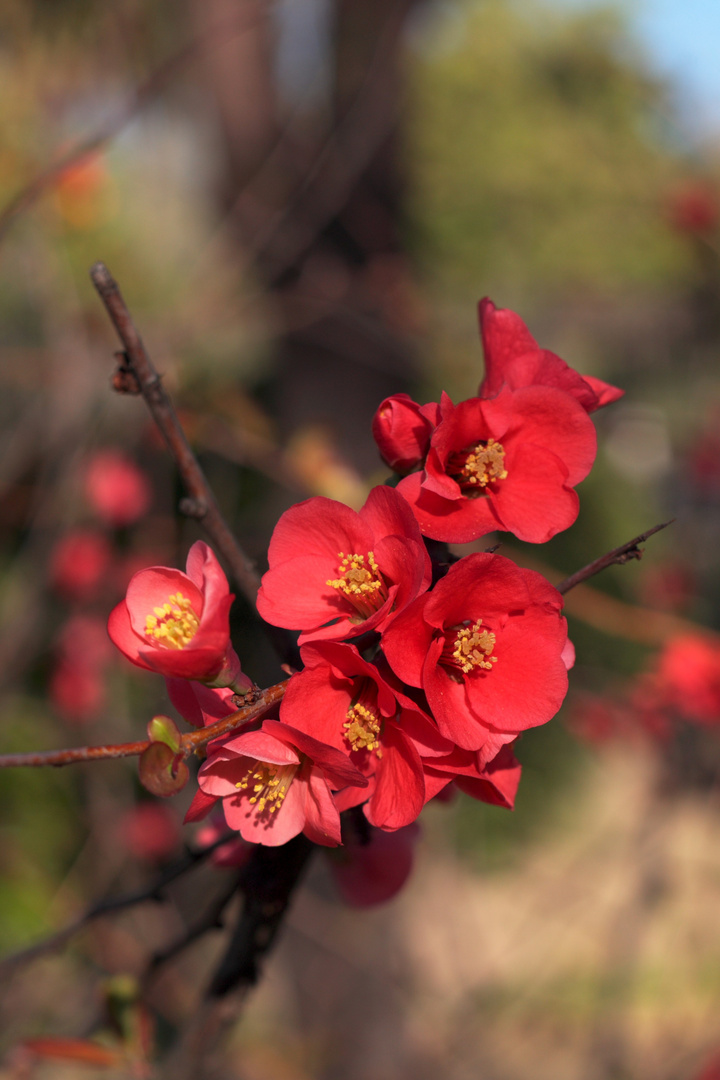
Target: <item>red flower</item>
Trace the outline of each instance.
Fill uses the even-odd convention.
[[[198,773],[199,792],[186,815],[186,821],[196,820],[206,812],[214,800],[222,797],[226,823],[246,840],[277,847],[302,832],[315,843],[333,847],[341,842],[339,813],[330,791],[347,785],[362,786],[367,783],[343,753],[283,723],[265,719],[260,730],[246,732],[226,740],[216,740],[208,745],[208,757]]]
[[[569,395],[551,387],[531,386],[515,391],[504,389],[490,401],[474,397],[455,406],[444,393],[440,405],[441,420],[432,436],[424,471],[406,476],[396,488],[411,504],[423,534],[449,542],[468,542],[495,530],[508,530],[524,541],[542,543],[571,525],[577,516],[580,501],[573,489],[589,472],[596,454],[596,432],[587,414]]]
[[[269,570],[264,576],[258,598],[258,609],[262,617],[273,625],[302,630],[299,641],[348,638],[372,630],[380,631],[430,583],[430,561],[410,506],[391,487],[374,487],[359,514],[339,502],[318,496],[296,505],[282,515],[275,529],[269,546]]]
[[[581,376],[554,353],[540,348],[520,317],[510,309],[499,309],[486,297],[479,304],[479,320],[485,358],[485,376],[478,393],[485,398],[496,396],[504,385],[512,389],[533,386],[553,387],[573,396],[587,412],[591,412],[620,398],[625,392],[591,376]]]
[[[464,749],[481,751],[480,765],[493,759],[503,745],[513,740],[520,731],[547,722],[558,711],[567,691],[568,679],[563,653],[567,638],[566,621],[561,615],[562,597],[540,574],[521,568],[498,554],[473,554],[457,562],[429,594],[418,599],[398,617],[383,637],[383,650],[395,673],[409,685],[423,688],[441,733]]]
[[[112,551],[108,540],[102,532],[88,529],[75,529],[64,536],[55,545],[50,557],[49,571],[50,579],[55,589],[71,600],[84,600],[92,598],[97,591],[101,582],[107,578],[112,558]]]
[[[253,685],[241,672],[239,661],[229,641],[229,610],[234,597],[229,591],[228,582],[212,550],[200,540],[190,548],[185,573],[173,568],[154,567],[138,572],[130,581],[125,599],[110,613],[108,632],[113,642],[130,661],[138,666],[167,676],[198,680],[222,686],[231,686],[238,692],[244,692]]]
[[[102,521],[113,527],[130,525],[144,515],[151,505],[152,491],[148,478],[132,460],[118,450],[108,449],[96,453],[87,469],[85,480],[85,489],[88,500]]]
[[[396,394],[384,400],[376,412],[372,425],[372,431],[384,461],[396,472],[404,475],[410,472],[424,461],[428,451],[432,433],[439,420],[439,407],[436,403],[420,406],[406,394]]]
[[[292,677],[283,700],[280,714],[283,721],[350,755],[360,772],[370,778],[370,787],[346,788],[335,800],[342,810],[366,801],[365,815],[374,826],[392,830],[408,824],[416,819],[426,801],[421,757],[449,753],[453,746],[442,738],[428,717],[405,695],[390,686],[374,665],[364,660],[352,644],[317,641],[300,649],[305,669]]]

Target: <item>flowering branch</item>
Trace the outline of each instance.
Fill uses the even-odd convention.
[[[140,756],[152,745],[150,741],[135,742],[89,747],[82,747],[32,753],[24,753],[0,755],[0,768],[17,767],[62,766],[75,763],[104,759]],[[242,708],[209,726],[182,735],[180,739],[180,754],[186,758],[215,738],[237,729],[260,715],[283,699],[289,679],[254,694],[254,699]]]
[[[189,496],[180,503],[181,512],[199,521],[225,559],[235,580],[251,606],[255,607],[260,581],[252,562],[241,547],[221,512],[206,478],[187,440],[169,396],[162,385],[161,378],[151,361],[115,280],[102,262],[98,262],[91,268],[90,276],[124,347],[124,357],[113,383],[119,392],[141,393],[175,460]]]
[[[638,546],[651,536],[672,524],[675,519],[657,525],[617,548],[600,557],[561,581],[556,587],[560,593],[565,593],[584,581],[612,565],[616,564],[621,565],[634,559],[641,559],[644,551]]]

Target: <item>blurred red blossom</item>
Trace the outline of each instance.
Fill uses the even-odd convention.
[[[415,847],[421,833],[419,825],[413,823],[402,828],[389,832],[369,826],[367,834],[361,837],[347,830],[343,838],[343,847],[328,851],[327,856],[338,891],[345,902],[354,907],[367,907],[386,902],[395,896],[407,881],[413,868]]]
[[[105,534],[95,529],[77,528],[68,533],[56,543],[51,554],[49,564],[49,577],[54,588],[66,598],[73,601],[85,601],[93,598],[107,578],[112,561],[112,548]]]
[[[129,853],[140,860],[152,863],[163,861],[175,852],[179,845],[181,837],[181,824],[177,816],[167,804],[157,802],[145,801],[134,806],[123,813],[117,823],[117,839]]]
[[[95,512],[104,523],[112,527],[121,527],[133,524],[147,512],[152,502],[152,489],[146,474],[128,457],[117,449],[107,449],[96,452],[89,464],[85,474],[85,491],[87,499]]]
[[[658,662],[657,673],[659,688],[668,706],[676,710],[679,715],[685,719],[704,724],[720,723],[720,643],[700,636],[684,635],[671,639],[663,649]]]
[[[699,180],[688,180],[669,193],[666,206],[667,217],[673,228],[681,233],[701,236],[713,231],[717,227],[720,214],[720,206],[717,193],[709,183]]]
[[[65,720],[72,723],[85,723],[95,718],[104,708],[106,701],[105,668],[111,655],[111,647],[106,635],[104,621],[91,615],[77,614],[68,619],[61,629],[56,639],[54,663],[49,682],[49,696],[54,707]]]

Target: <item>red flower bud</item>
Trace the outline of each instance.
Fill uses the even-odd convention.
[[[438,419],[436,415],[438,408],[436,402],[422,407],[406,394],[397,394],[385,399],[376,412],[372,425],[372,432],[384,461],[397,473],[405,475],[421,464],[427,454],[433,429]]]

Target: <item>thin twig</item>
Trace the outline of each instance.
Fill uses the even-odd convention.
[[[199,521],[227,562],[233,577],[251,606],[255,608],[260,581],[252,563],[241,547],[220,511],[204,473],[190,447],[162,381],[150,359],[115,280],[102,262],[97,262],[90,271],[91,278],[124,347],[127,366],[123,368],[134,376],[148,407],[174,458],[190,498],[181,501],[181,511]]]
[[[218,848],[236,837],[236,833],[228,832],[205,847],[198,849],[189,849],[183,859],[166,868],[155,881],[145,888],[128,894],[100,901],[64,928],[34,945],[9,955],[0,960],[0,977],[7,977],[16,967],[62,947],[65,943],[96,919],[150,901],[161,902],[164,898],[162,894],[166,887],[201,863]]]
[[[565,593],[584,581],[612,565],[617,564],[623,564],[634,559],[641,559],[644,551],[638,547],[651,536],[672,524],[675,519],[657,525],[617,548],[600,557],[561,581],[556,587],[560,593]]]
[[[0,755],[0,768],[15,767],[35,767],[48,766],[59,767],[71,764],[96,760],[139,756],[152,745],[149,740],[128,743],[81,747],[48,751]],[[187,757],[212,740],[233,731],[259,716],[283,699],[289,680],[285,680],[260,692],[251,703],[213,724],[195,731],[181,734],[180,747],[183,757]]]
[[[239,876],[236,872],[230,879],[201,916],[186,928],[185,932],[164,948],[153,954],[140,981],[145,987],[155,976],[159,968],[183,951],[195,941],[211,930],[223,928],[222,914],[238,890]],[[231,833],[230,838],[236,838],[237,834]]]

